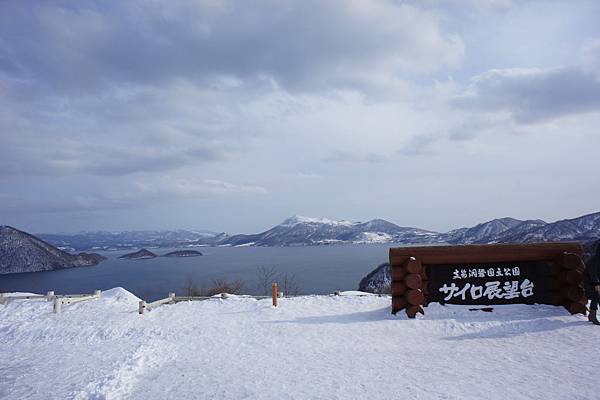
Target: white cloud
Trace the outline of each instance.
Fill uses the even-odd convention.
[[[300,179],[312,180],[317,179],[322,179],[323,177],[322,175],[317,173],[303,172],[298,172],[295,176]]]
[[[419,74],[459,65],[464,54],[464,42],[455,34],[442,31],[436,14],[411,5],[384,0],[366,1],[320,0],[290,1],[274,5],[271,1],[249,2],[241,0],[229,0],[217,6],[211,2],[193,2],[176,0],[149,3],[145,1],[104,1],[101,7],[90,1],[74,2],[68,7],[30,1],[0,3],[0,32],[11,37],[1,48],[4,54],[0,70],[11,74],[12,78],[41,82],[52,87],[54,91],[97,92],[116,84],[129,83],[156,85],[176,79],[184,79],[199,83],[229,87],[241,87],[266,77],[289,90],[318,90],[375,83],[394,80],[402,73]]]
[[[575,179],[592,164],[598,144],[598,27],[592,2],[480,1],[318,1],[105,1],[82,0],[68,5],[27,0],[0,3],[0,145],[1,219],[39,221],[28,216],[42,208],[57,213],[123,210],[117,218],[89,217],[86,227],[120,228],[158,221],[165,225],[213,222],[212,229],[253,231],[294,212],[359,220],[379,216],[404,224],[443,229],[480,220],[495,212],[553,219],[575,213],[547,215],[568,208],[567,202],[546,202],[544,215],[535,214],[541,198],[553,199],[557,186],[584,194],[577,198],[580,210],[600,193],[587,179]],[[76,230],[83,219],[39,216],[48,231],[67,223]],[[560,155],[562,173],[552,172],[552,184],[539,171],[555,168],[545,154]],[[490,194],[494,187],[516,189],[520,200]],[[247,209],[262,210],[250,217]]]
[[[466,93],[457,99],[457,104],[476,109],[494,112],[508,112],[517,122],[528,123],[543,121],[562,117],[566,115],[593,112],[600,112],[600,78],[589,72],[579,67],[557,67],[559,68],[495,69],[473,78],[472,83]]]
[[[156,177],[151,180],[137,180],[136,185],[137,189],[144,195],[157,196],[167,198],[171,196],[188,198],[218,196],[223,195],[254,194],[264,194],[268,193],[267,189],[259,185],[247,184],[235,184],[216,179],[202,179],[190,177],[186,177],[163,176],[161,177]]]

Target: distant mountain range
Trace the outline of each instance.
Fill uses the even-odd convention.
[[[202,230],[198,231],[181,230],[173,231],[130,231],[114,233],[104,232],[89,232],[77,234],[39,234],[40,238],[62,249],[73,251],[92,250],[109,250],[162,247],[225,246],[297,246],[360,243],[433,244],[441,243],[460,244],[560,241],[574,241],[586,242],[600,238],[600,212],[575,218],[548,223],[542,220],[520,220],[508,217],[491,220],[469,228],[462,228],[443,233],[412,227],[403,227],[381,219],[376,219],[366,222],[357,222],[296,216],[287,219],[280,224],[262,233],[231,235]]]
[[[51,270],[79,266],[94,265],[106,258],[100,255],[84,253],[74,254],[68,253],[83,250],[114,250],[166,247],[224,246],[240,247],[245,246],[301,246],[358,243],[391,243],[399,245],[420,244],[463,244],[560,241],[578,241],[586,245],[586,254],[594,251],[594,246],[589,243],[600,239],[600,212],[575,218],[548,223],[541,220],[520,220],[506,217],[485,222],[469,228],[462,228],[442,233],[411,227],[403,227],[381,219],[376,219],[366,222],[356,222],[295,216],[287,219],[280,224],[262,233],[230,235],[203,230],[199,231],[182,230],[172,231],[130,231],[114,233],[104,232],[86,232],[78,234],[39,234],[39,238],[9,226],[0,226],[0,274]],[[133,258],[138,252],[127,256]]]
[[[366,222],[352,222],[341,220],[332,220],[324,218],[313,218],[294,216],[284,221],[280,224],[262,233],[247,235],[236,235],[226,238],[219,244],[235,246],[294,246],[353,243],[431,243],[438,234],[417,228],[401,227],[381,219],[376,219]]]
[[[171,247],[183,247],[199,245],[211,245],[219,243],[229,236],[223,233],[219,234],[211,231],[203,230],[145,230],[140,231],[105,232],[105,231],[86,232],[70,234],[38,234],[37,236],[63,250],[72,252],[74,251],[91,250],[95,251],[104,250],[122,250],[148,248]]]
[[[98,254],[79,253],[74,255],[63,251],[45,242],[34,236],[27,233],[8,226],[0,226],[0,274],[43,271],[83,266],[90,266],[95,265],[106,258]]]

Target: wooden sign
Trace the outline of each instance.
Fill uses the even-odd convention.
[[[409,317],[414,317],[418,313],[424,313],[422,306],[432,302],[455,304],[482,305],[509,304],[542,304],[563,305],[572,313],[585,313],[587,300],[584,295],[582,285],[583,262],[580,257],[582,250],[578,243],[542,243],[540,244],[443,246],[409,247],[390,249],[390,260],[392,280],[392,313],[405,309]]]
[[[550,265],[545,262],[528,261],[528,262],[494,263],[437,265],[427,267],[429,301],[434,302],[454,304],[485,305],[493,302],[494,304],[541,303],[545,302],[544,295],[553,284],[549,277]]]

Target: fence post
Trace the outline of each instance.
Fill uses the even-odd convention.
[[[146,308],[146,302],[142,300],[142,301],[139,302],[139,315],[144,314],[144,312]]]
[[[278,283],[274,282],[272,284],[272,297],[273,307],[277,307],[278,303],[277,298],[278,291],[277,284]]]
[[[4,304],[8,302],[8,298],[5,298],[4,294],[2,293],[0,293],[0,304]]]
[[[94,295],[96,298],[100,298],[101,296],[101,290],[96,290],[94,291]]]
[[[60,314],[61,312],[62,305],[62,301],[60,298],[56,297],[54,298],[53,311],[56,314]]]
[[[175,298],[176,294],[174,293],[169,293],[168,298],[169,296],[170,302],[168,303],[173,304],[175,303]]]
[[[49,302],[53,300],[54,296],[54,291],[48,291],[47,294],[47,301]]]

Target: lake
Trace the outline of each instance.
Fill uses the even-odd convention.
[[[42,293],[53,290],[58,294],[92,293],[94,289],[104,290],[120,286],[142,298],[151,301],[166,297],[169,292],[175,292],[179,295],[184,295],[186,282],[190,277],[199,286],[209,286],[214,279],[241,280],[245,282],[244,293],[257,294],[259,290],[257,267],[275,268],[281,274],[294,275],[303,294],[328,294],[340,290],[357,290],[360,279],[378,265],[388,260],[388,249],[395,244],[351,244],[343,245],[292,247],[207,247],[195,248],[205,255],[198,257],[180,258],[164,257],[142,260],[121,260],[117,257],[132,251],[122,251],[100,252],[108,259],[93,267],[82,267],[53,271],[4,275],[0,275],[0,292],[20,291]],[[160,255],[178,249],[170,248],[150,249]]]

